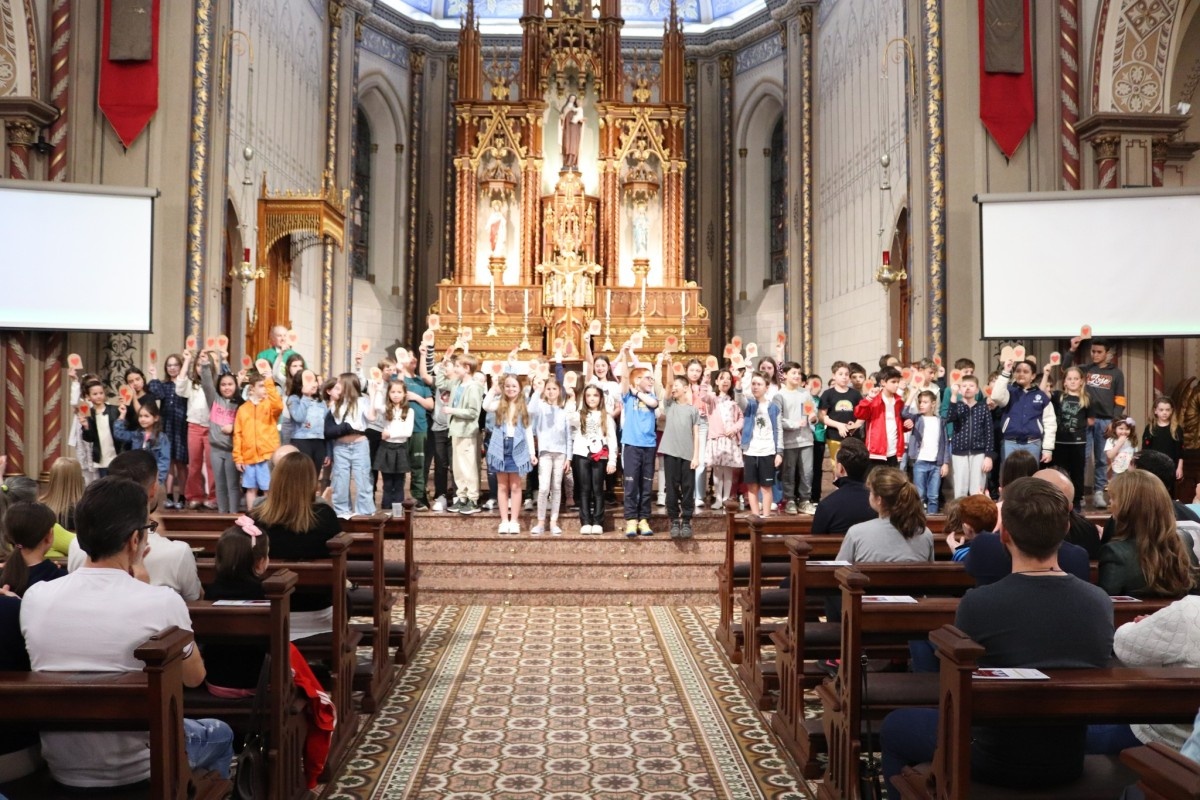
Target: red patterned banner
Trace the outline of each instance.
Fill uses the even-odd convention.
[[[114,61],[109,58],[112,24],[113,0],[105,0],[103,28],[100,61],[99,106],[126,148],[130,147],[144,129],[157,110],[159,77],[158,73],[159,53],[158,37],[160,0],[150,0],[151,12],[151,58],[147,61]]]
[[[989,72],[985,69],[986,57],[986,8],[988,0],[978,0],[980,63],[980,119],[1007,158],[1011,158],[1028,132],[1036,117],[1031,56],[1030,29],[1030,10],[1028,0],[1023,0],[1023,71],[1019,73]]]

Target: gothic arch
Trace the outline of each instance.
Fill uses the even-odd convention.
[[[735,275],[735,292],[737,297],[752,300],[760,295],[769,280],[770,168],[770,153],[772,134],[785,111],[784,95],[781,86],[773,80],[763,80],[752,88],[737,117],[735,144],[737,155],[735,162],[737,197],[735,208],[735,261],[737,268]]]
[[[389,220],[402,221],[407,219],[408,159],[405,154],[407,126],[407,115],[394,85],[383,72],[371,71],[361,77],[359,87],[359,107],[368,121],[374,150],[372,166],[371,218],[378,221]],[[405,229],[402,224],[374,224],[369,231],[372,270],[376,283],[386,293],[396,294],[398,287],[404,286]]]
[[[1173,103],[1172,74],[1181,41],[1200,4],[1197,0],[1156,0],[1152,4],[1136,0],[1103,0],[1098,10],[1093,43],[1092,86],[1092,112],[1165,113]]]
[[[39,97],[39,63],[36,17],[32,0],[0,0],[0,96]]]

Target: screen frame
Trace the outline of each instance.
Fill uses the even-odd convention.
[[[93,327],[77,327],[54,325],[27,325],[18,327],[0,318],[0,330],[81,332],[92,333],[119,332],[141,334],[153,333],[154,311],[155,260],[157,200],[161,197],[161,191],[156,188],[58,182],[0,179],[0,189],[9,189],[30,192],[46,192],[121,198],[144,198],[150,200],[150,232],[146,257],[149,269],[146,304],[146,327],[128,328],[118,331]]]

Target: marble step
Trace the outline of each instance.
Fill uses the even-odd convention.
[[[482,511],[476,514],[468,515],[429,512],[414,515],[414,537],[417,542],[427,539],[450,538],[475,538],[481,536],[496,536],[500,518],[498,512]],[[719,538],[723,539],[726,527],[724,514],[710,512],[695,517],[692,522],[695,535]],[[565,534],[579,535],[580,519],[576,512],[560,512],[559,523]],[[605,518],[605,528],[608,536],[617,535],[618,528],[623,531],[624,521],[622,515],[609,512]],[[652,514],[649,521],[653,530],[666,536],[671,522],[661,512]],[[521,512],[520,521],[524,536],[534,523],[534,512]]]
[[[445,585],[460,586],[465,582],[485,581],[495,579],[517,580],[523,582],[548,579],[604,581],[608,583],[633,579],[687,581],[703,586],[709,583],[721,560],[710,557],[694,557],[683,559],[667,555],[662,550],[637,552],[641,548],[633,548],[634,552],[620,553],[614,550],[610,555],[597,554],[584,558],[577,554],[561,555],[534,553],[505,553],[498,557],[482,553],[436,554],[420,559],[422,588],[434,588]]]
[[[601,606],[619,604],[635,606],[648,605],[699,605],[716,603],[716,577],[711,577],[704,583],[688,580],[657,578],[634,578],[617,581],[607,579],[515,578],[471,579],[467,585],[449,586],[426,586],[423,578],[420,603],[441,604],[506,604],[526,606]]]
[[[501,536],[494,531],[476,536],[418,540],[414,542],[414,556],[423,564],[433,560],[449,560],[466,552],[482,552],[490,559],[502,562],[513,554],[532,555],[546,561],[592,562],[596,560],[624,558],[626,553],[653,554],[655,559],[675,561],[703,560],[715,564],[724,559],[724,539],[709,535],[698,535],[689,540],[671,540],[666,534],[628,539],[621,534],[611,533],[598,536],[582,536],[577,533],[565,533],[561,536],[532,536],[527,533]],[[397,542],[389,542],[384,546],[389,558],[398,557],[401,545]],[[749,558],[749,542],[738,542],[736,552],[740,560]]]

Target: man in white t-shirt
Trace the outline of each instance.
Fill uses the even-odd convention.
[[[147,537],[148,550],[144,558],[144,565],[151,585],[168,587],[174,590],[186,601],[202,599],[202,588],[199,580],[194,554],[186,542],[171,540],[151,530]],[[141,486],[149,499],[146,508],[152,520],[157,516],[159,483],[155,458],[146,450],[134,450],[120,453],[109,466],[108,475],[115,477],[122,477],[133,481]],[[77,540],[71,543],[68,553],[68,570],[73,572],[83,566],[86,555]]]
[[[20,623],[33,671],[54,672],[63,671],[138,672],[145,666],[134,655],[134,650],[152,636],[172,626],[191,631],[190,617],[184,600],[168,587],[152,586],[134,576],[145,575],[141,562],[146,550],[146,533],[157,525],[147,520],[145,490],[125,478],[105,477],[90,484],[76,507],[77,538],[87,561],[69,576],[32,585],[22,599]],[[149,734],[124,732],[50,733],[42,733],[42,753],[56,781],[68,786],[85,788],[122,786],[148,780],[150,772]],[[186,750],[192,768],[214,770],[228,779],[232,757],[232,730],[219,720],[185,720]],[[182,667],[185,687],[202,685],[206,672],[200,652],[192,642],[185,651]]]

